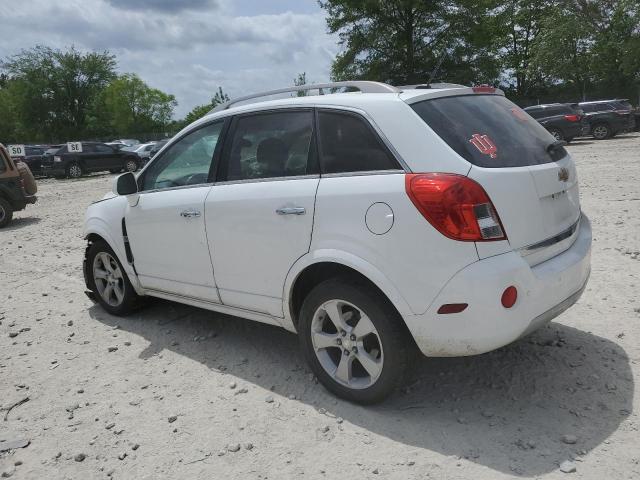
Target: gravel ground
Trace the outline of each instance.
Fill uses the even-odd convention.
[[[572,478],[640,479],[639,401],[634,396],[634,384],[640,374],[640,302],[637,298],[640,276],[640,135],[633,134],[602,142],[583,140],[569,146],[579,168],[583,209],[592,219],[594,235],[591,281],[580,302],[547,327],[514,344],[483,356],[454,359],[419,359],[414,366],[410,385],[380,406],[364,408],[336,399],[315,383],[300,354],[295,336],[277,328],[159,300],[131,318],[116,318],[105,313],[85,298],[81,269],[84,246],[82,224],[85,207],[111,187],[112,176],[100,175],[75,181],[41,180],[38,204],[16,214],[15,223],[0,232],[0,412],[0,450],[17,447],[0,453],[0,472],[3,477],[38,479],[289,478],[496,479],[516,477],[563,478],[573,469]]]

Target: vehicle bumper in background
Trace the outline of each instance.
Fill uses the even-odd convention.
[[[515,251],[487,258],[474,263],[461,270],[448,281],[424,315],[404,316],[406,323],[422,353],[433,357],[460,356],[480,354],[502,347],[546,324],[577,301],[585,287],[590,273],[591,226],[587,217],[583,214],[575,241],[567,250],[543,262],[531,267],[519,253]],[[501,305],[502,292],[511,285],[517,287],[518,297],[514,306],[508,309]],[[467,303],[468,307],[463,312],[452,314],[437,314],[442,304]]]
[[[64,167],[55,165],[54,166],[46,165],[42,165],[40,174],[46,176],[51,176],[66,175],[66,171]]]

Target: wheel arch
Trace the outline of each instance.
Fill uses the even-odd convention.
[[[296,262],[288,274],[284,289],[284,327],[292,331],[297,331],[298,314],[303,301],[307,293],[315,286],[327,279],[339,276],[350,276],[368,285],[380,293],[395,309],[401,317],[413,314],[408,304],[388,278],[366,260],[346,252],[333,251],[321,252],[304,256]]]
[[[104,241],[113,251],[122,265],[132,285],[138,294],[143,294],[139,284],[137,275],[131,264],[127,261],[127,257],[123,239],[119,242],[109,233],[103,221],[97,218],[92,218],[87,222],[84,239],[88,242],[87,249],[85,252],[85,259],[86,261],[86,252],[91,244],[100,241]],[[87,267],[85,262],[85,275],[88,273],[86,269]]]

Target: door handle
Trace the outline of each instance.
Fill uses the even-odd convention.
[[[306,209],[303,207],[285,207],[281,208],[278,208],[275,212],[279,215],[303,215],[306,213]]]
[[[180,211],[180,216],[184,218],[190,218],[199,217],[201,216],[201,212],[200,211],[192,210],[185,210],[181,212]]]

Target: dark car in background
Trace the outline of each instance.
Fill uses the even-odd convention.
[[[575,137],[588,134],[589,128],[589,124],[581,108],[576,104],[555,103],[549,104],[536,105],[523,109],[543,126],[558,140],[563,140],[569,142]]]
[[[635,128],[635,118],[633,114],[631,104],[625,100],[602,100],[598,101],[582,102],[578,104],[584,111],[590,125],[593,138],[600,140],[611,138],[619,133],[631,131]]]
[[[25,156],[19,159],[28,165],[31,171],[35,175],[41,175],[41,165],[44,153],[46,152],[49,147],[40,145],[25,145]]]
[[[82,152],[69,152],[67,144],[52,148],[45,152],[42,162],[42,173],[51,176],[77,178],[86,173],[104,171],[109,171],[114,174],[123,170],[131,172],[136,172],[141,165],[141,161],[137,154],[117,149],[103,143],[93,142],[81,142]]]

